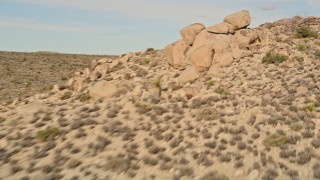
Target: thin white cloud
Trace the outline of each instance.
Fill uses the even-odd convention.
[[[264,11],[271,11],[276,9],[276,5],[274,4],[266,4],[260,7],[260,9]]]
[[[102,25],[84,24],[71,24],[67,25],[61,24],[54,24],[44,23],[38,22],[32,19],[23,18],[19,17],[11,17],[3,15],[0,14],[0,27],[5,28],[23,29],[27,29],[41,31],[61,32],[72,33],[82,33],[99,32],[106,31],[123,29],[128,30],[132,29],[131,27],[123,26],[108,25],[100,26]]]
[[[174,1],[170,1],[166,0],[162,1],[146,0],[91,0],[90,1],[86,0],[10,0],[10,2],[25,3],[48,6],[51,7],[63,7],[79,9],[94,11],[99,12],[103,12],[115,15],[124,16],[128,16],[132,18],[138,18],[169,21],[187,22],[197,20],[196,16],[200,14],[209,17],[220,17],[222,21],[224,15],[233,8],[231,8],[225,4],[221,4],[214,5],[214,3],[209,3],[210,5],[206,2],[193,2],[180,0]]]
[[[2,16],[4,15],[0,16],[0,27],[4,28],[27,29],[37,30],[44,31],[63,32],[78,33],[85,33],[90,32],[97,31],[102,27],[94,26],[74,25],[72,26],[53,24],[40,23],[30,19],[15,17]]]

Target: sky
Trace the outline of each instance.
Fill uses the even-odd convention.
[[[249,10],[252,19],[250,27],[255,27],[266,22],[273,22],[280,19],[296,16],[320,16],[320,0],[217,0],[0,0],[0,51],[21,51],[25,52],[44,51],[49,51],[67,53],[96,54],[107,54],[118,55],[130,52],[142,51],[148,48],[163,49],[166,45],[175,41],[180,38],[179,30],[188,25],[194,23],[202,23],[207,27],[223,21],[223,18],[227,15],[244,9]]]

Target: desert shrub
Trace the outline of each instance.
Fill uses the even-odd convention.
[[[270,180],[277,179],[275,178],[279,175],[277,171],[273,169],[268,169],[264,174],[262,177],[263,180]]]
[[[87,93],[80,93],[77,97],[77,98],[80,102],[84,102],[89,100],[90,99],[90,95]]]
[[[316,108],[315,104],[313,103],[311,103],[306,106],[307,111],[312,112],[314,112]]]
[[[272,147],[277,146],[277,147],[282,145],[288,143],[289,139],[287,136],[278,134],[274,134],[267,136],[263,141],[263,145],[267,146],[268,147]]]
[[[288,57],[284,55],[277,53],[272,53],[270,50],[269,53],[268,51],[264,57],[263,56],[262,63],[269,64],[278,64],[287,60]]]
[[[57,136],[61,133],[60,132],[58,128],[54,127],[48,127],[45,129],[37,132],[37,135],[36,135],[38,139],[44,142],[51,140],[52,140]]]
[[[303,127],[304,126],[300,123],[299,123],[295,122],[297,123],[293,123],[290,125],[290,129],[294,131],[300,131]]]
[[[210,81],[207,81],[207,88],[209,88],[215,84],[216,83],[212,80],[208,80]]]
[[[200,109],[196,115],[197,120],[201,120],[210,121],[215,120],[218,116],[219,113],[218,112],[215,108],[209,107],[205,107],[207,108],[202,108],[201,111]]]
[[[225,88],[219,87],[215,89],[214,92],[221,95],[225,95],[226,96],[231,95],[231,93],[224,89]]]
[[[300,51],[306,51],[308,48],[309,47],[305,44],[299,44],[297,49]]]
[[[146,51],[148,52],[152,52],[156,50],[153,48],[147,48]]]
[[[315,56],[320,58],[320,50],[316,50],[315,52]]]
[[[72,92],[68,91],[69,92],[65,92],[60,98],[60,100],[63,100],[70,99],[72,95]]]
[[[312,28],[306,27],[299,27],[296,31],[296,36],[299,38],[311,38],[309,37],[317,38],[318,36],[317,32],[316,32],[312,30],[310,29]]]
[[[320,138],[315,138],[317,139],[313,139],[311,142],[311,145],[316,148],[319,148],[320,146]]]
[[[209,172],[200,178],[200,180],[227,180],[229,179],[226,175],[218,173],[217,171],[211,171]]]
[[[313,177],[319,179],[320,179],[320,163],[315,163],[312,168],[313,168]]]

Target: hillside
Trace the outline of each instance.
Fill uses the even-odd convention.
[[[11,103],[16,98],[24,99],[25,98],[41,92],[45,92],[52,89],[53,85],[62,83],[73,76],[75,71],[81,70],[88,66],[93,59],[99,59],[109,56],[95,55],[88,55],[66,54],[47,52],[24,53],[22,52],[8,52],[0,51],[0,103]]]
[[[320,17],[295,17],[263,24],[256,28],[247,28],[252,20],[248,11],[241,11],[225,17],[224,21],[207,28],[198,23],[187,26],[180,31],[182,38],[160,50],[149,49],[144,52],[137,52],[125,54],[114,59],[106,57],[92,61],[87,67],[74,73],[72,78],[54,86],[51,90],[0,107],[0,178],[7,179],[151,179],[185,179],[216,180],[235,179],[239,180],[306,179],[320,179],[320,86],[319,82],[320,66]]]

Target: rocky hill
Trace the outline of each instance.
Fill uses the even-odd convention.
[[[23,101],[16,101],[7,106],[0,106],[0,178],[7,179],[193,179],[207,180],[212,179],[240,179],[247,180],[264,179],[320,179],[320,87],[318,74],[320,74],[320,41],[319,37],[320,17],[295,17],[264,24],[256,28],[247,28],[252,20],[248,11],[241,11],[225,17],[222,23],[207,27],[199,23],[190,25],[181,30],[182,39],[170,44],[163,50],[148,49],[148,51],[125,54],[116,59],[103,58],[93,61],[88,68],[75,73],[75,76],[63,84],[58,84],[49,92],[35,95]]]

